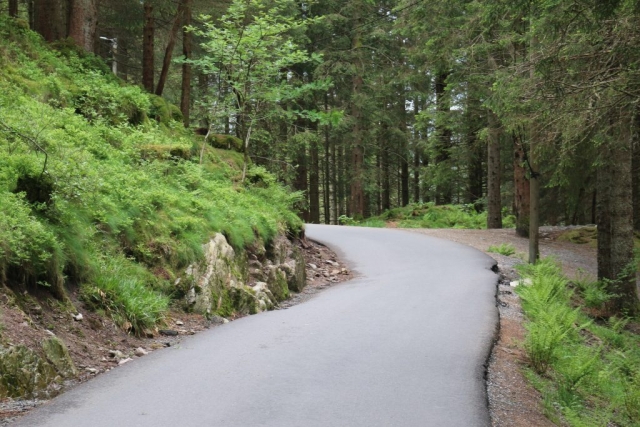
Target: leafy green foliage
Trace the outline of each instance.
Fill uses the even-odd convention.
[[[640,405],[638,381],[640,377],[640,336],[630,331],[638,329],[633,319],[610,318],[607,322],[587,316],[592,311],[573,305],[578,299],[556,263],[548,259],[544,259],[534,266],[526,265],[519,268],[521,275],[531,279],[531,285],[523,285],[516,288],[522,299],[522,305],[527,318],[524,346],[533,370],[529,375],[532,382],[543,394],[545,405],[550,416],[571,426],[624,425],[640,425]],[[599,293],[600,284],[584,279],[574,283],[586,301],[588,293]],[[602,301],[601,295],[590,301],[589,306]],[[634,328],[628,327],[634,322]]]
[[[202,258],[202,246],[215,232],[222,232],[236,249],[241,249],[259,239],[267,243],[279,232],[300,230],[302,223],[290,209],[300,197],[275,183],[274,178],[262,168],[249,169],[250,181],[244,185],[234,183],[239,174],[237,154],[204,146],[202,165],[199,156],[203,144],[185,130],[166,102],[116,80],[108,71],[92,68],[93,62],[70,49],[57,54],[30,32],[17,27],[13,21],[0,17],[0,61],[7,65],[0,69],[0,247],[0,280],[11,287],[20,284],[52,286],[63,294],[62,280],[83,285],[86,299],[110,312],[122,324],[129,322],[136,332],[159,321],[167,307],[166,289],[171,289],[168,277],[174,277],[186,266]],[[155,277],[149,271],[165,272]],[[159,122],[147,120],[158,116]]]
[[[499,245],[493,245],[489,246],[487,250],[488,252],[497,253],[502,255],[509,256],[513,255],[516,251],[514,246],[510,244],[506,243],[503,243]]]

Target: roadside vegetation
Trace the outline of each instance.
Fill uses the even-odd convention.
[[[493,253],[497,253],[506,256],[510,256],[516,253],[516,249],[515,248],[512,244],[507,243],[503,243],[499,245],[492,245],[488,247],[487,252]]]
[[[487,229],[487,212],[477,212],[473,204],[453,205],[437,205],[431,201],[425,203],[413,203],[406,206],[388,210],[377,216],[358,221],[346,216],[340,217],[340,223],[344,225],[352,225],[370,227],[384,227],[390,224],[400,228],[446,228],[469,229]],[[504,213],[503,224],[505,228],[514,227],[514,216]]]
[[[176,107],[113,76],[100,59],[62,42],[51,50],[38,35],[25,28],[22,22],[0,15],[0,135],[0,282],[18,291],[47,291],[64,301],[69,287],[80,286],[80,295],[97,310],[104,310],[127,328],[136,332],[160,322],[174,295],[173,282],[185,267],[203,257],[202,246],[214,232],[221,232],[238,251],[257,241],[267,244],[279,233],[300,230],[302,223],[291,208],[300,196],[275,183],[273,176],[258,166],[248,170],[246,184],[239,182],[241,154],[208,146],[183,127],[181,113]]]
[[[556,423],[574,426],[640,426],[640,323],[638,319],[621,316],[606,317],[606,305],[613,296],[607,292],[611,284],[595,282],[583,277],[572,282],[563,277],[559,266],[551,259],[545,259],[534,265],[521,265],[519,271],[522,277],[531,279],[531,285],[520,285],[515,289],[521,298],[526,320],[527,333],[523,345],[529,360],[529,367],[526,373],[530,381],[542,394],[546,415]]]

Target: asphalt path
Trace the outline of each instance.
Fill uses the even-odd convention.
[[[359,274],[356,279],[327,289],[310,300],[292,308],[246,317],[185,339],[178,346],[158,351],[76,387],[18,420],[17,426],[94,427],[134,426],[281,427],[431,427],[472,427],[489,425],[483,366],[488,356],[498,320],[495,298],[497,276],[491,271],[493,260],[479,251],[452,242],[399,230],[309,225],[306,235],[334,249]]]

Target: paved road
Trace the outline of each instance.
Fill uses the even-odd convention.
[[[398,230],[343,227],[308,226],[307,235],[336,249],[361,277],[325,291],[309,301],[288,309],[247,317],[186,339],[180,346],[153,353],[72,390],[21,419],[18,426],[95,427],[132,426],[283,427],[454,427],[488,426],[489,421],[483,377],[484,365],[497,322],[494,296],[497,277],[490,269],[493,260],[478,251],[454,243]]]

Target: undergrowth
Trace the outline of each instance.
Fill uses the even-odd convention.
[[[388,210],[378,216],[359,221],[346,216],[341,216],[339,220],[341,224],[374,227],[384,227],[390,222],[401,228],[447,228],[470,229],[486,229],[487,212],[477,212],[473,204],[459,205],[436,205],[432,202],[425,203],[413,203],[406,206]],[[513,216],[505,214],[503,220],[503,226],[507,228],[514,227],[514,221]]]
[[[640,337],[637,333],[639,324],[633,319],[613,318],[605,319],[599,316],[600,310],[608,299],[604,285],[581,278],[572,284],[562,276],[560,268],[553,260],[543,259],[536,266],[524,265],[520,267],[521,276],[531,278],[531,285],[516,288],[522,300],[522,306],[527,318],[525,326],[527,330],[524,346],[531,366],[528,376],[534,386],[541,391],[548,416],[552,419],[559,419],[571,426],[640,426]]]
[[[511,255],[515,254],[516,250],[514,246],[511,244],[507,243],[503,243],[499,245],[492,245],[488,247],[487,252],[496,253],[507,256],[511,256]]]
[[[215,232],[222,232],[233,246],[240,250],[259,239],[267,244],[280,232],[300,230],[301,222],[291,209],[300,197],[278,185],[268,173],[260,168],[249,170],[247,184],[239,183],[238,153],[207,147],[200,165],[201,140],[183,128],[178,108],[114,77],[99,59],[61,43],[56,51],[47,46],[37,34],[0,15],[0,190],[0,282],[17,289],[48,288],[63,299],[66,285],[80,285],[85,299],[136,331],[157,323],[166,311],[171,290],[171,281],[185,266],[202,258],[202,246]],[[158,278],[149,271],[162,271]]]

